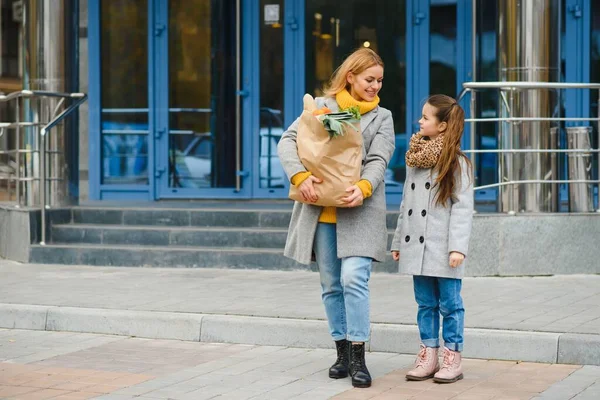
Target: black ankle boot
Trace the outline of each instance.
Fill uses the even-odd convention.
[[[334,364],[330,367],[329,372],[329,377],[335,379],[346,378],[349,373],[349,358],[350,360],[349,351],[349,342],[345,339],[341,339],[343,340],[335,341],[337,352],[337,358]]]
[[[360,344],[351,344],[350,365],[350,374],[352,378],[352,386],[360,388],[367,388],[371,386],[372,379],[366,365],[365,358],[365,344],[364,343]]]

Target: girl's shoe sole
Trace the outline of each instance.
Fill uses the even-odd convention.
[[[430,375],[425,377],[418,377],[407,375],[405,376],[406,380],[411,381],[422,381],[430,379],[434,377],[434,373]]]
[[[459,375],[453,379],[434,378],[433,379],[434,382],[439,383],[453,383],[459,380],[463,379],[463,374],[461,374]]]

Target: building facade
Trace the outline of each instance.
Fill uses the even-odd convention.
[[[415,132],[424,99],[432,92],[458,96],[464,82],[501,80],[498,39],[502,24],[498,1],[476,0],[210,0],[83,0],[79,1],[79,90],[89,93],[89,101],[80,113],[79,162],[82,198],[93,200],[251,199],[287,198],[288,184],[277,158],[276,147],[279,137],[301,112],[303,93],[318,95],[332,72],[351,51],[364,45],[378,51],[385,63],[385,75],[380,104],[393,112],[397,149],[389,165],[385,181],[390,203],[399,202],[404,178],[404,157],[410,133]],[[556,53],[556,79],[563,82],[600,82],[600,2],[589,0],[546,0],[560,11],[555,28],[561,31]],[[22,54],[19,49],[19,1],[1,0],[2,41],[1,45],[0,91],[6,92],[19,89]],[[560,100],[564,116],[597,116],[595,97],[585,91],[581,94],[567,94]],[[465,134],[463,148],[497,149],[498,124],[479,124],[474,144]],[[477,185],[497,183],[497,156],[489,154],[476,158]],[[498,95],[494,91],[482,93],[478,99],[477,116],[494,117],[499,115]],[[478,191],[477,200],[493,202],[498,195],[494,189]]]

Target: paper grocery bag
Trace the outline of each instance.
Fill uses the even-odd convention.
[[[311,112],[316,109],[313,97],[307,94],[304,98],[304,110],[300,118],[297,134],[297,141],[298,155],[304,167],[316,177],[322,179],[322,183],[314,185],[316,193],[319,199],[315,203],[304,201],[299,189],[292,185],[289,194],[290,198],[297,201],[320,206],[330,206],[343,207],[347,204],[340,199],[349,195],[345,190],[359,181],[362,163],[362,151],[363,141],[359,121],[353,127],[345,127],[344,135],[331,138],[321,122]]]

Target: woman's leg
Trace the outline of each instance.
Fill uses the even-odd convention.
[[[370,313],[369,284],[372,263],[372,259],[364,257],[350,257],[342,259],[342,282],[348,326],[348,340],[351,341],[350,364],[350,373],[352,377],[352,385],[355,387],[366,388],[371,386],[372,380],[365,361],[365,342],[369,340],[370,328]]]
[[[370,294],[368,285],[370,278],[372,263],[372,259],[364,257],[350,257],[342,259],[341,267],[341,283],[343,288],[348,330],[348,340],[354,342],[365,342],[369,340],[370,328]]]
[[[346,339],[347,333],[345,304],[344,303],[344,295],[341,283],[341,260],[337,258],[337,249],[336,224],[319,223],[318,225],[314,242],[314,250],[320,274],[320,279],[322,290],[322,298],[328,320],[331,336],[336,341]]]

